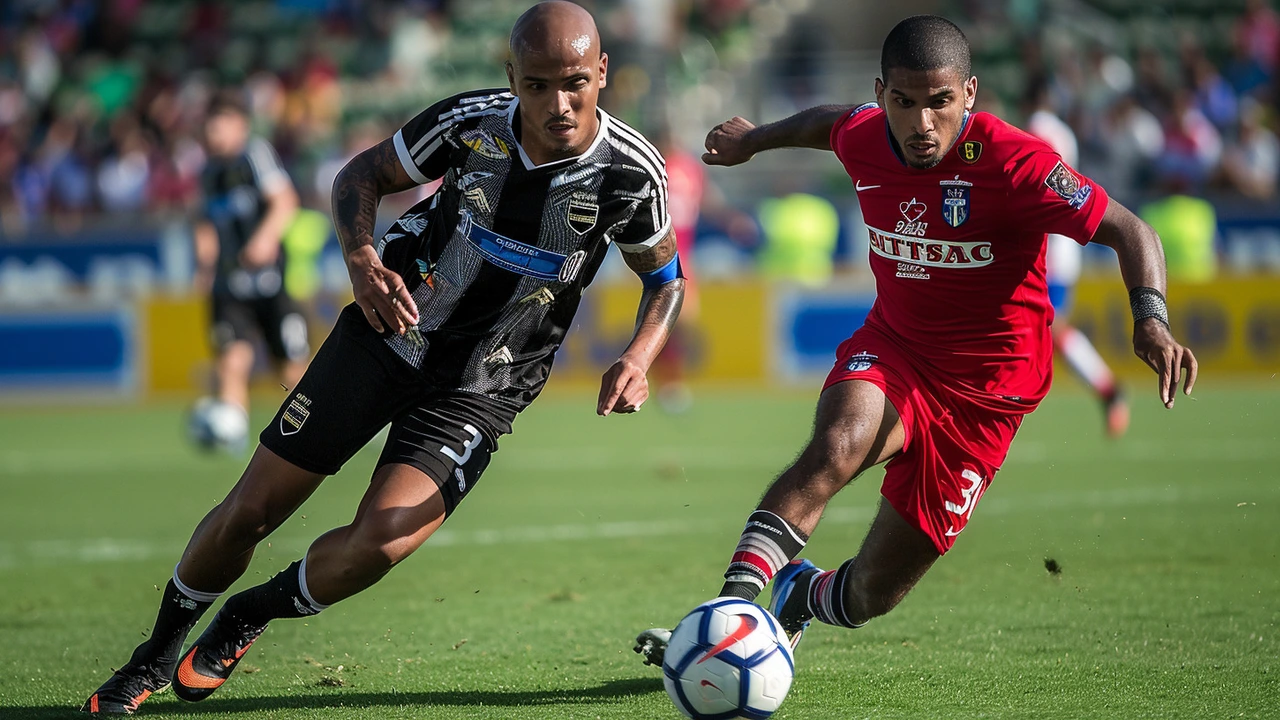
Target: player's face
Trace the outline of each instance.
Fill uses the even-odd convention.
[[[220,112],[208,118],[205,125],[205,132],[206,144],[211,155],[221,157],[229,157],[237,155],[242,152],[247,143],[249,136],[249,126],[248,119],[236,112]]]
[[[956,69],[946,68],[924,71],[913,71],[900,68],[890,68],[885,79],[876,81],[877,101],[885,111],[892,135],[897,142],[908,165],[920,169],[932,168],[942,160],[958,138],[963,126],[965,113],[971,110],[976,99],[977,77],[966,78]]]
[[[599,125],[596,113],[599,91],[606,85],[607,55],[589,47],[585,52],[578,52],[582,44],[566,43],[560,47],[544,52],[527,51],[515,62],[506,64],[511,91],[520,99],[521,144],[532,160],[538,164],[579,155],[587,149],[595,138]]]

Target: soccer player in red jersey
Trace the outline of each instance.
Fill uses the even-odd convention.
[[[1054,232],[1115,249],[1134,312],[1134,351],[1157,373],[1160,400],[1171,409],[1181,377],[1189,394],[1196,378],[1196,360],[1170,333],[1165,303],[1166,271],[1160,240],[1151,228],[1068,165],[1047,144],[989,114],[971,112],[978,87],[966,37],[953,23],[933,15],[902,20],[885,39],[875,102],[856,107],[820,106],[762,127],[736,116],[708,134],[704,162],[727,167],[747,162],[759,151],[787,147],[833,150],[851,177],[868,228],[878,297],[866,321],[840,348],[817,405],[814,435],[796,462],[775,481],[749,519],[727,569],[721,595],[754,599],[772,579],[770,607],[795,641],[812,618],[851,629],[891,610],[953,544],[1003,461],[1023,416],[1035,409],[1051,385],[1052,313],[1044,279],[1046,235]],[[880,507],[859,553],[835,570],[823,571],[798,557],[829,500],[863,470],[887,460]],[[638,638],[638,650],[654,661],[665,651],[662,632],[647,631]]]

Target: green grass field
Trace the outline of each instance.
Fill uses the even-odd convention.
[[[1145,386],[1134,402],[1134,428],[1122,443],[1103,440],[1097,407],[1068,380],[1025,424],[1006,465],[956,545],[897,610],[856,632],[817,626],[797,651],[797,679],[779,718],[1280,717],[1280,380],[1215,389],[1206,380],[1195,398],[1166,413]],[[691,414],[668,418],[653,408],[633,417],[597,418],[586,394],[546,397],[520,419],[478,488],[436,537],[373,589],[308,620],[275,622],[224,689],[205,703],[187,706],[168,693],[149,699],[141,713],[150,717],[310,718],[676,718],[656,669],[642,666],[629,644],[637,630],[672,623],[715,592],[743,521],[767,482],[794,456],[810,429],[811,395],[721,391],[701,395]],[[237,479],[243,460],[198,455],[183,441],[181,406],[0,411],[0,719],[67,717],[149,631],[161,587],[195,523]],[[350,518],[377,455],[369,448],[326,484],[262,549],[237,589],[260,581],[300,556],[315,535]],[[817,564],[830,567],[855,552],[878,497],[879,471],[864,476],[833,504],[806,552]],[[256,415],[260,426],[274,401],[261,398]],[[1045,571],[1049,557],[1062,566],[1058,576]]]

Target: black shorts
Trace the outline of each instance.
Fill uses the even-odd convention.
[[[287,461],[309,472],[332,475],[390,422],[390,433],[376,467],[395,462],[415,467],[427,474],[440,489],[449,514],[473,487],[497,450],[497,437],[510,432],[517,410],[482,395],[429,386],[419,372],[397,356],[368,324],[358,306],[347,306],[300,382],[259,437],[263,445]]]
[[[219,293],[214,294],[212,300],[212,340],[215,350],[220,353],[235,340],[253,341],[261,335],[271,356],[281,361],[305,362],[310,354],[306,319],[297,303],[284,292],[271,297],[243,300]]]

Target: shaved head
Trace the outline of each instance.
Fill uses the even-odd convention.
[[[550,0],[533,6],[516,21],[510,36],[510,56],[506,69],[511,91],[519,100],[520,125],[517,136],[521,146],[536,164],[576,156],[588,148],[597,135],[600,124],[597,108],[599,90],[606,85],[608,57],[601,49],[598,31],[592,15],[579,5],[561,0]]]
[[[579,5],[563,0],[549,0],[535,5],[520,16],[513,27],[510,37],[510,52],[513,63],[520,65],[529,54],[537,54],[560,58],[577,63],[594,62],[602,55],[599,35],[594,19],[590,13]]]

